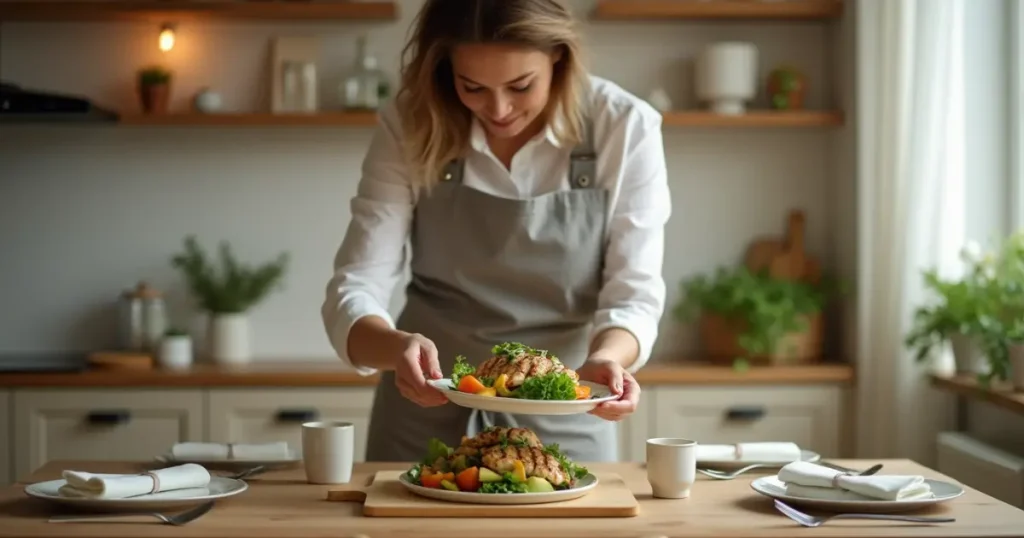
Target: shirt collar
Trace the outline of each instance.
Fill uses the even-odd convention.
[[[479,152],[486,152],[488,148],[485,130],[477,116],[473,116],[471,125],[470,144],[473,149]],[[562,119],[561,115],[556,115],[552,122],[549,122],[541,132],[529,142],[545,140],[557,148],[561,148],[563,144],[556,136],[556,128],[551,124],[561,125]]]

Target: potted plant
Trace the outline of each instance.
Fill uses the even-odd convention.
[[[142,110],[146,113],[162,114],[167,112],[169,107],[172,73],[168,70],[159,66],[150,66],[139,71],[138,78],[138,89]]]
[[[923,361],[930,357],[933,351],[946,342],[951,345],[957,373],[984,374],[987,370],[981,321],[986,290],[977,270],[972,268],[962,279],[942,279],[934,269],[923,271],[924,285],[938,299],[934,303],[920,306],[914,311],[912,328],[904,339],[905,345],[914,351],[916,360]]]
[[[683,298],[673,313],[682,322],[699,321],[698,329],[706,353],[715,361],[732,361],[736,364],[755,362],[806,362],[820,359],[823,349],[823,310],[829,298],[837,289],[829,279],[812,282],[771,277],[767,271],[752,271],[744,266],[734,268],[720,268],[712,275],[698,275],[684,281],[682,285]]]
[[[193,363],[192,340],[190,336],[186,331],[172,327],[166,331],[162,339],[158,359],[160,365],[165,368],[174,370],[187,368]]]
[[[807,91],[807,85],[806,76],[794,68],[782,66],[772,69],[767,78],[767,91],[772,108],[779,110],[799,110],[804,108],[804,103]]]
[[[220,272],[216,269],[198,243],[194,236],[187,236],[184,243],[185,251],[172,258],[172,265],[181,270],[192,293],[198,300],[200,307],[210,315],[208,336],[210,343],[210,354],[215,361],[230,363],[246,362],[251,359],[248,311],[281,284],[287,266],[288,255],[283,253],[275,260],[256,267],[250,267],[242,264],[236,259],[230,246],[225,242],[221,242],[219,251],[221,265]]]

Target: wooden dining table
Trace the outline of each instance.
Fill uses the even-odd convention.
[[[220,500],[205,515],[183,526],[166,525],[153,518],[114,523],[48,523],[48,517],[68,513],[68,509],[50,501],[27,496],[26,484],[59,478],[64,469],[119,473],[140,472],[154,467],[153,462],[54,461],[0,491],[0,538],[159,538],[519,538],[561,538],[584,537],[635,538],[716,536],[734,538],[814,536],[843,537],[1024,537],[1024,511],[966,486],[963,496],[913,513],[956,518],[952,523],[927,524],[865,520],[835,520],[816,528],[802,527],[776,510],[771,499],[752,490],[751,480],[774,471],[749,472],[731,480],[717,480],[700,475],[689,498],[675,500],[652,498],[644,463],[590,464],[595,475],[619,475],[638,502],[638,513],[631,517],[517,518],[478,517],[367,517],[358,502],[328,501],[328,492],[340,487],[308,484],[301,467],[271,470],[247,479],[249,489],[238,495]],[[883,462],[883,473],[910,474],[954,482],[951,478],[908,460],[834,460],[834,464],[859,469]],[[358,488],[369,483],[378,471],[408,468],[399,464],[356,464],[349,488]]]

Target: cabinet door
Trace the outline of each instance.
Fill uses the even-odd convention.
[[[200,390],[52,390],[26,390],[14,392],[14,446],[16,478],[28,474],[51,460],[150,460],[166,452],[176,442],[202,440],[204,431],[203,396]]]
[[[334,389],[221,389],[210,391],[210,439],[215,442],[248,442],[253,443],[279,441],[286,441],[294,450],[301,450],[301,423],[315,420],[339,420],[353,423],[355,428],[355,461],[360,462],[365,460],[366,439],[374,391],[372,387],[345,387]]]
[[[11,409],[11,395],[10,391],[4,391],[0,390],[0,486],[6,486],[12,483],[13,479],[12,473],[13,469],[12,452],[12,445],[14,441],[14,437],[10,421]]]
[[[691,439],[703,444],[730,444],[742,442],[775,441],[791,441],[806,449],[818,452],[824,457],[837,457],[840,443],[841,389],[833,386],[749,387],[659,387],[653,396],[656,411],[652,428],[654,436],[663,437],[671,436]]]

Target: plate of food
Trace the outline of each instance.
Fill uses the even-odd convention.
[[[450,401],[460,406],[488,411],[519,414],[562,415],[587,413],[603,402],[619,399],[607,386],[580,380],[577,373],[563,364],[555,354],[514,342],[506,342],[493,347],[492,356],[476,367],[472,366],[463,355],[457,356],[450,377],[429,381],[435,388],[443,392]]]
[[[543,445],[534,431],[525,428],[491,427],[472,437],[464,437],[459,447],[450,447],[438,439],[432,439],[428,444],[423,460],[401,475],[399,481],[407,490],[424,497],[457,503],[514,505],[547,503],[571,500],[582,497],[598,486],[598,479],[585,468],[576,464],[560,451],[557,444]]]

